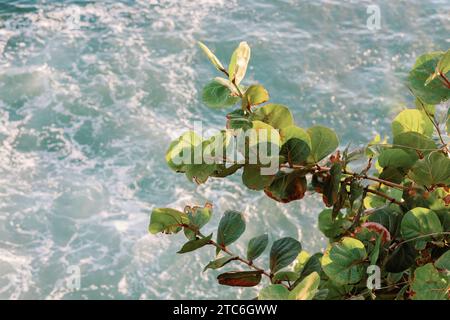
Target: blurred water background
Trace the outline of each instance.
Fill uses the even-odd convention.
[[[178,0],[66,1],[0,0],[0,298],[63,299],[144,299],[253,298],[254,291],[221,287],[215,283],[216,272],[200,272],[213,255],[212,248],[185,255],[175,255],[183,242],[183,236],[151,236],[146,232],[151,208],[165,206],[182,208],[187,204],[215,203],[215,216],[211,227],[216,226],[222,212],[228,209],[244,210],[248,222],[246,235],[234,249],[242,252],[248,239],[265,231],[272,237],[289,236],[299,238],[307,251],[321,250],[325,244],[315,226],[320,205],[315,198],[286,205],[276,203],[259,192],[249,191],[241,185],[239,176],[223,180],[212,180],[201,186],[189,183],[183,175],[174,174],[165,166],[164,153],[170,141],[198,120],[204,120],[206,128],[222,128],[227,110],[208,110],[200,101],[201,87],[216,74],[195,44],[202,39],[225,62],[239,41],[247,40],[253,49],[248,79],[263,83],[271,94],[271,101],[289,105],[299,126],[322,124],[336,128],[343,146],[352,141],[354,146],[368,142],[377,132],[388,135],[390,118],[412,100],[404,86],[404,78],[417,56],[426,51],[448,49],[450,45],[450,2],[446,0],[371,1],[219,0],[182,1]],[[380,5],[381,29],[373,32],[366,27],[367,7],[373,4]],[[80,266],[82,287],[76,291],[68,289],[65,282],[69,266]]]

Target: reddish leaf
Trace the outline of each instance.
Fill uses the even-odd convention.
[[[235,271],[233,272],[229,272],[221,274],[217,278],[219,284],[224,285],[231,286],[248,287],[252,287],[260,284],[262,271]]]

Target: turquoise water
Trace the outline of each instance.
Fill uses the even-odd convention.
[[[351,141],[356,145],[369,141],[376,132],[388,134],[390,118],[412,100],[404,86],[404,79],[416,56],[426,51],[450,48],[450,2],[446,0],[424,1],[270,1],[180,0],[92,1],[0,1],[0,298],[65,299],[83,298],[100,299],[252,298],[255,291],[223,288],[215,283],[216,272],[201,273],[202,267],[214,256],[211,249],[187,255],[175,255],[185,239],[181,236],[151,236],[147,234],[149,213],[153,207],[169,206],[181,208],[188,204],[214,203],[216,215],[211,226],[216,225],[220,214],[227,209],[244,210],[248,223],[246,235],[234,249],[242,252],[247,239],[268,230],[271,237],[292,236],[301,239],[304,248],[311,251],[323,248],[325,242],[315,228],[319,207],[316,198],[286,205],[276,203],[259,193],[247,190],[241,185],[239,176],[224,180],[213,180],[198,187],[166,168],[164,153],[169,142],[200,118],[208,128],[222,128],[226,111],[208,110],[199,99],[202,85],[217,74],[196,47],[196,40],[205,41],[224,62],[240,41],[247,40],[254,51],[247,79],[263,82],[271,94],[272,101],[290,105],[299,126],[307,127],[316,123],[336,128],[343,146]],[[366,7],[377,3],[381,10],[381,29],[375,32],[366,27]],[[70,266],[79,266],[81,274],[80,290],[71,290],[64,284]]]

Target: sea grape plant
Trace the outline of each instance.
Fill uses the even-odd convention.
[[[220,274],[217,278],[219,285],[249,287],[257,286],[266,279],[258,294],[258,299],[449,299],[450,275],[450,161],[449,141],[450,127],[448,100],[450,96],[450,51],[426,53],[418,58],[407,79],[407,87],[415,98],[415,107],[401,111],[392,121],[392,138],[382,140],[379,135],[365,146],[351,150],[348,146],[339,150],[338,136],[333,130],[320,125],[305,129],[296,126],[289,108],[281,104],[269,103],[269,92],[260,84],[242,84],[252,54],[247,42],[241,42],[232,55],[228,68],[201,42],[200,47],[215,67],[223,76],[214,79],[203,88],[202,97],[205,104],[212,108],[240,106],[226,116],[226,128],[210,138],[204,138],[191,130],[171,143],[165,157],[169,167],[199,184],[211,178],[223,178],[241,171],[242,183],[250,189],[262,191],[273,200],[284,203],[301,200],[307,194],[319,193],[326,208],[318,214],[318,227],[330,243],[323,253],[308,254],[298,240],[288,237],[275,240],[271,245],[268,262],[259,262],[270,243],[267,234],[259,235],[248,242],[246,256],[237,255],[230,247],[245,232],[245,216],[239,211],[225,211],[215,234],[203,234],[202,228],[210,221],[213,209],[209,202],[204,206],[186,206],[183,211],[167,208],[157,208],[152,211],[149,230],[152,234],[184,232],[187,241],[177,253],[183,254],[208,246],[215,247],[216,256],[203,269],[218,269],[240,263],[244,268]],[[239,135],[244,135],[243,149],[229,157],[227,152]],[[259,157],[261,150],[265,151],[269,159],[277,164],[275,171],[263,171],[270,165]],[[275,145],[277,152],[266,145]]]

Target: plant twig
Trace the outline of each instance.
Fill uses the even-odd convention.
[[[219,244],[213,240],[209,240],[209,244],[221,250],[227,254],[233,257],[236,257],[236,261],[237,260],[245,264],[251,268],[255,270],[260,272],[271,280],[272,280],[272,275],[261,268],[257,266],[252,262],[245,259],[233,253],[227,248],[226,247]],[[186,228],[194,232],[197,236],[201,238],[205,238],[205,236],[198,230],[186,224],[182,224],[181,226]]]
[[[370,193],[371,193],[386,199],[390,201],[392,203],[394,203],[400,206],[404,204],[403,203],[390,196],[389,196],[386,194],[377,190],[367,188],[367,192]]]

